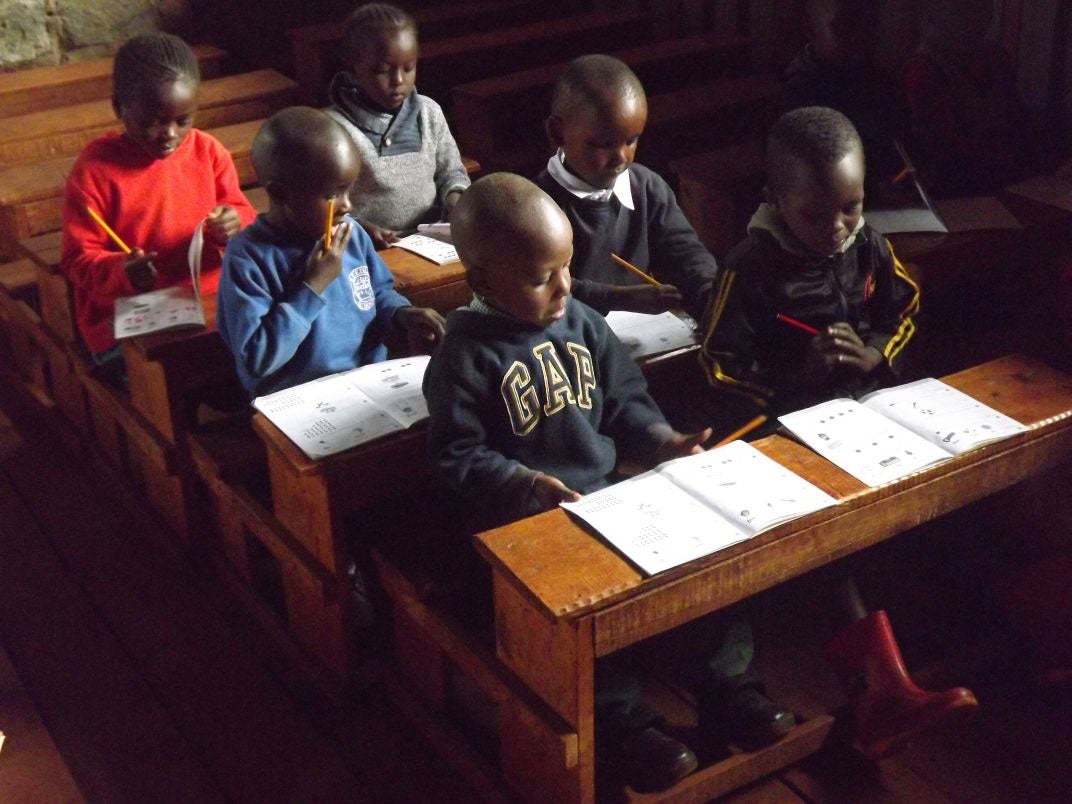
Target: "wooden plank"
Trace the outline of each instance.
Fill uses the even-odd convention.
[[[119,126],[110,100],[98,100],[41,111],[36,111],[0,119],[0,166],[25,164],[66,155],[77,155],[90,141]],[[204,130],[269,116],[274,111],[292,102],[297,92],[297,83],[273,70],[260,70],[204,81],[198,94],[197,126]]]
[[[157,702],[153,691],[131,664],[129,654],[110,629],[99,620],[92,603],[77,586],[7,479],[0,477],[0,530],[0,636],[15,665],[22,668],[25,688],[38,705],[44,721],[85,797],[92,801],[132,801],[177,800],[223,802],[224,797],[201,762],[194,747],[174,726],[170,713]],[[40,635],[51,635],[45,643]]]
[[[0,75],[0,118],[69,105],[72,100],[108,99],[112,92],[113,57],[109,57],[59,65],[25,69]],[[220,73],[221,64],[228,53],[212,45],[199,44],[191,46],[198,61],[203,79],[214,77]]]
[[[77,465],[54,464],[48,455],[27,449],[8,465],[18,467],[8,475],[51,536],[52,544],[79,579],[103,620],[121,638],[124,649],[189,742],[196,746],[202,760],[229,800],[277,800],[281,792],[290,800],[332,800],[340,791],[360,788],[332,745],[316,729],[254,656],[235,647],[234,635],[206,603],[178,562],[162,554],[145,540],[160,533],[137,507],[101,493],[98,479],[84,476]],[[141,800],[175,800],[174,792]],[[185,800],[199,800],[198,796],[179,796]]]
[[[0,789],[7,801],[64,802],[80,802],[85,801],[48,732],[35,705],[23,687],[8,656],[0,646],[0,726],[5,736],[0,761]]]

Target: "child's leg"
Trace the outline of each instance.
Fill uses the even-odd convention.
[[[125,366],[122,355],[122,346],[118,343],[110,349],[97,353],[91,353],[90,357],[94,366],[94,374],[100,379],[115,387],[122,389],[127,387],[127,378]]]
[[[928,692],[916,686],[908,673],[885,611],[868,612],[854,578],[846,576],[833,582],[830,590],[834,599],[834,616],[841,626],[827,646],[828,657],[850,696],[857,729],[857,737],[865,753],[872,758],[886,756],[902,747],[909,737],[955,715],[973,712],[978,705],[973,693],[966,688],[956,687],[940,692]]]

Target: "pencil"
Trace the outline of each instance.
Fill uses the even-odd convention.
[[[648,284],[659,288],[661,283],[657,280],[634,265],[617,255],[612,253],[611,258],[622,267],[631,272]]]
[[[716,444],[714,448],[721,447],[748,434],[760,426],[767,421],[768,415],[759,415],[744,425]]]
[[[912,168],[908,167],[904,167],[892,180],[891,184],[898,184],[906,178],[912,173]]]
[[[131,249],[125,243],[110,227],[95,210],[87,205],[86,210],[90,215],[116,245],[126,254],[131,254]]]
[[[325,232],[324,245],[324,250],[326,251],[330,249],[331,243],[334,213],[335,199],[331,198],[328,202],[328,209]]]
[[[777,320],[781,321],[789,325],[804,331],[812,335],[815,335],[819,334],[819,330],[809,325],[790,317],[780,313],[776,315]]]

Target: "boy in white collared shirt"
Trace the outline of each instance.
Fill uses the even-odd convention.
[[[646,97],[641,83],[625,63],[606,55],[588,55],[572,61],[557,82],[546,128],[558,151],[535,181],[565,211],[574,231],[573,295],[603,313],[616,309],[651,313],[683,307],[698,319],[702,317],[718,270],[713,256],[705,248],[680,209],[670,186],[654,172],[632,162],[647,119]],[[662,284],[656,287],[645,283],[613,262],[612,253],[649,273]]]

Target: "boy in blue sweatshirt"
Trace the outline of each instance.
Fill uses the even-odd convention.
[[[308,107],[291,107],[272,116],[259,131],[252,145],[252,160],[259,179],[269,192],[270,208],[227,244],[217,299],[217,326],[222,338],[235,357],[238,376],[250,395],[259,396],[386,358],[384,338],[394,330],[407,334],[411,347],[436,341],[443,333],[443,318],[433,310],[415,307],[393,289],[393,279],[364,230],[346,215],[351,209],[349,193],[362,166],[356,148],[344,130],[324,113]],[[329,244],[325,239],[329,204],[334,202],[335,220]]]
[[[462,498],[475,528],[487,528],[531,515],[609,484],[621,458],[649,467],[673,457],[699,452],[711,429],[687,436],[674,430],[647,392],[644,377],[598,312],[570,295],[573,240],[570,223],[553,199],[527,180],[508,174],[493,174],[475,183],[462,197],[452,215],[453,237],[467,268],[474,301],[449,316],[445,338],[433,356],[424,383],[430,416],[428,438],[432,466],[445,485]],[[688,747],[660,730],[657,716],[640,703],[640,681],[620,659],[612,659],[597,670],[595,705],[599,744],[624,762],[639,789],[665,789],[696,768],[698,760]],[[690,630],[689,650],[667,649],[667,659],[696,681],[699,695],[708,687],[720,698],[707,712],[711,726],[742,717],[754,728],[757,719],[766,740],[776,739],[792,726],[793,716],[763,696],[754,677],[744,678],[748,662],[724,650],[724,629],[703,619]]]

